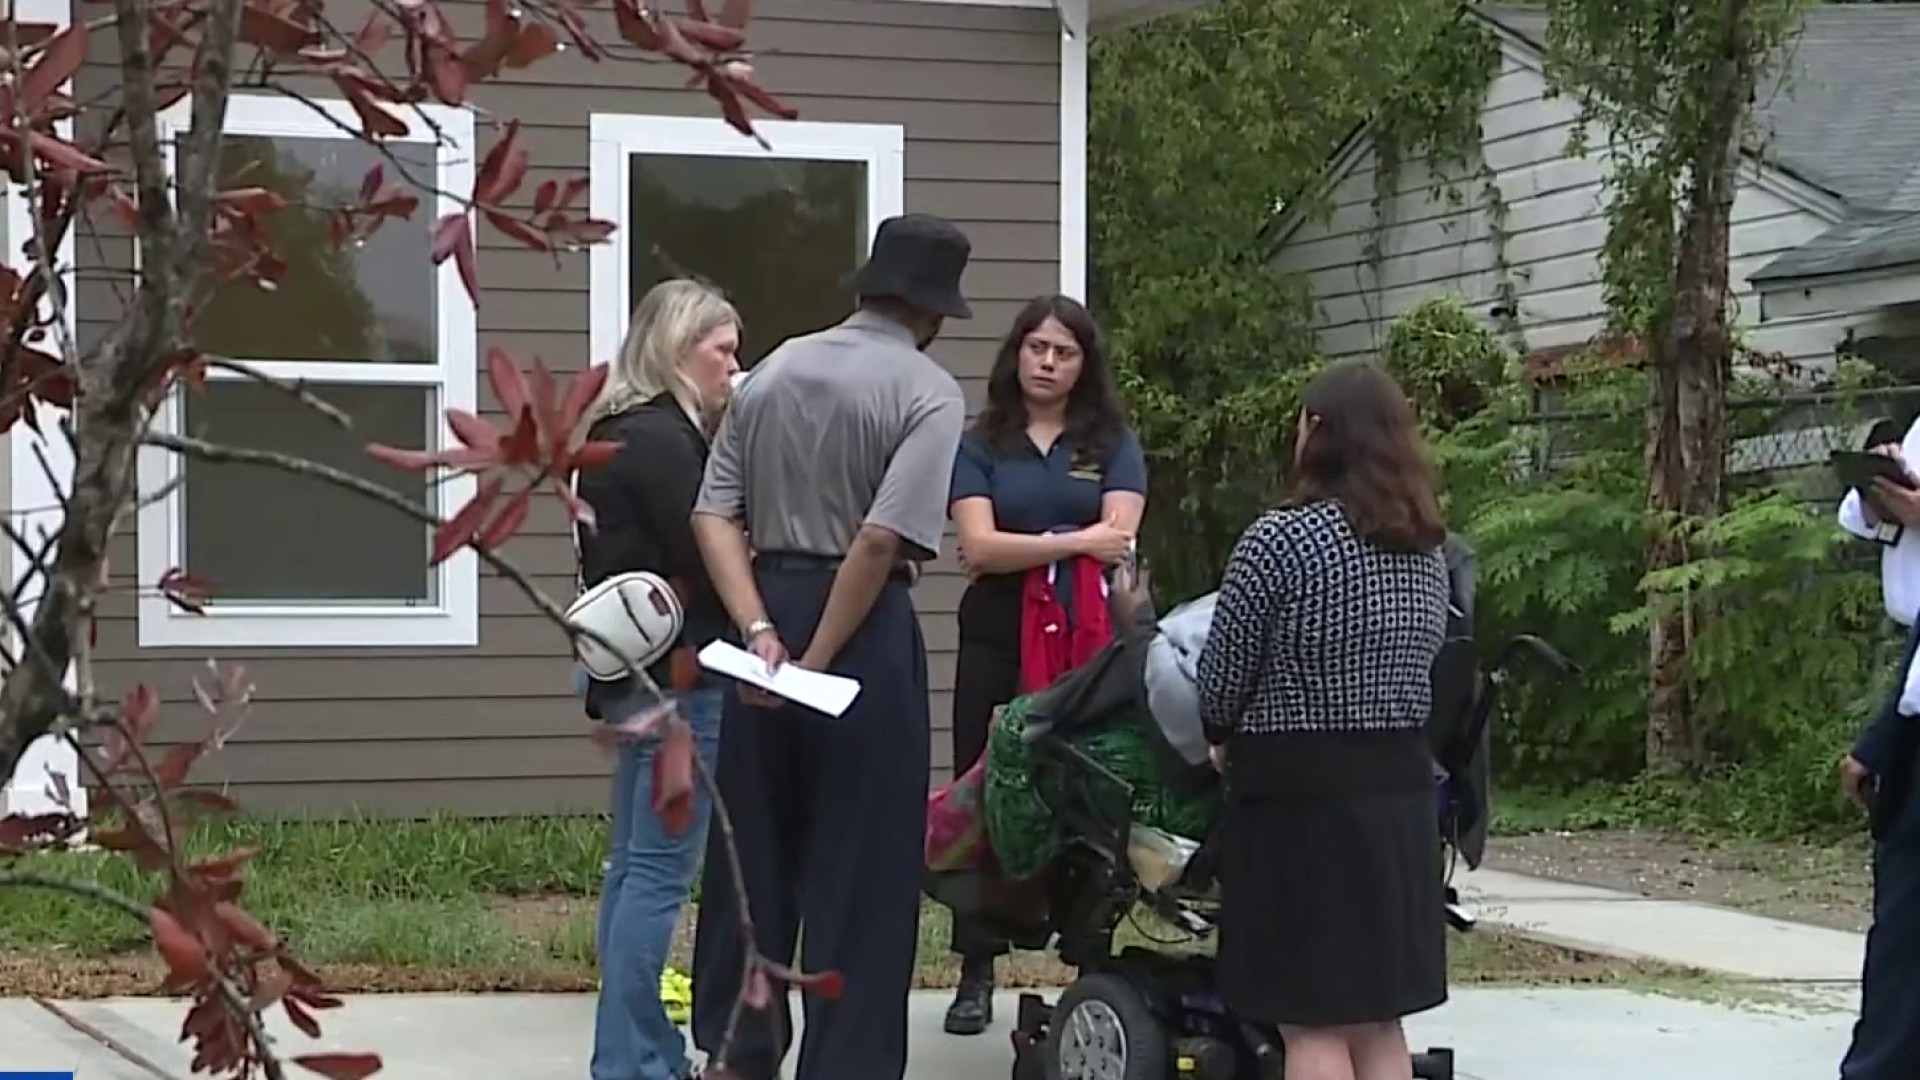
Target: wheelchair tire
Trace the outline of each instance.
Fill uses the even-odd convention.
[[[1065,990],[1053,1008],[1044,1060],[1046,1080],[1168,1080],[1172,1069],[1166,1030],[1144,994],[1128,980],[1112,973],[1094,973],[1080,977]]]

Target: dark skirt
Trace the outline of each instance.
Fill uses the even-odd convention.
[[[1442,866],[1434,790],[1397,784],[1382,790],[1275,790],[1289,785],[1231,784],[1222,826],[1222,905],[1217,968],[1220,989],[1232,1011],[1246,1019],[1302,1027],[1326,1027],[1391,1021],[1436,1007],[1448,1000]]]

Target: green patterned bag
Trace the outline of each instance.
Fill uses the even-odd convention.
[[[988,835],[1003,872],[1015,879],[1027,879],[1042,871],[1058,851],[1062,838],[1034,780],[1032,748],[1023,739],[1032,696],[1021,696],[1003,707],[988,739],[985,812]],[[1217,790],[1189,800],[1176,797],[1160,782],[1150,742],[1152,718],[1143,712],[1128,712],[1112,723],[1071,738],[1076,747],[1133,786],[1133,821],[1197,840],[1204,837],[1218,814]],[[1057,799],[1060,793],[1047,790],[1046,795]]]

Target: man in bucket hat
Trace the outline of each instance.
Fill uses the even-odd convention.
[[[906,1068],[907,1002],[915,960],[930,748],[927,659],[909,589],[916,564],[936,557],[944,531],[948,480],[964,423],[964,400],[956,380],[924,352],[947,318],[971,316],[959,287],[971,244],[955,226],[934,216],[908,215],[881,223],[868,261],[850,281],[860,309],[834,328],[785,341],[754,368],[716,435],[694,515],[694,529],[714,584],[749,648],[769,664],[793,663],[858,679],[863,688],[847,712],[835,719],[743,687],[726,704],[717,779],[732,820],[760,951],[777,963],[791,962],[804,925],[804,970],[841,972],[845,991],[837,1001],[808,996],[797,1080],[900,1080]],[[720,1050],[741,984],[744,943],[722,830],[710,833],[696,942],[694,1042],[711,1056]],[[791,1041],[785,990],[776,983],[771,1008],[745,1012],[720,1075],[735,1080],[772,1080]]]

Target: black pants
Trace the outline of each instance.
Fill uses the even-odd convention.
[[[958,616],[959,644],[956,660],[951,733],[954,774],[964,773],[985,753],[993,710],[1015,698],[1020,686],[1019,628],[1022,578],[1017,574],[984,578],[970,585],[961,599]],[[1007,942],[978,920],[957,914],[953,920],[952,951],[971,963],[983,963],[1011,951]]]
[[[1920,629],[1912,633],[1881,723],[1897,725],[1903,734],[1898,744],[1896,775],[1880,777],[1882,803],[1875,823],[1873,924],[1868,934],[1861,990],[1861,1013],[1840,1072],[1842,1080],[1910,1080],[1920,1073],[1920,789],[1920,741],[1906,725],[1920,725],[1920,718],[1898,716],[1902,681],[1920,643]]]
[[[907,1001],[913,976],[923,869],[929,747],[928,678],[924,644],[904,577],[887,583],[870,614],[830,670],[860,680],[863,689],[847,712],[835,719],[799,707],[749,708],[731,691],[724,715],[717,779],[735,830],[759,952],[778,963],[789,963],[803,938],[802,969],[840,972],[845,992],[836,1002],[807,995],[797,1080],[900,1080],[906,1069]],[[720,1050],[741,983],[743,944],[723,832],[717,820],[710,831],[696,940],[693,1030],[696,1045],[710,1054]],[[821,615],[835,573],[830,565],[806,566],[768,558],[755,568],[764,600],[792,655],[801,655]],[[752,1080],[775,1077],[791,1043],[792,1024],[787,995],[777,984],[772,1008],[744,1011],[727,1062]]]

